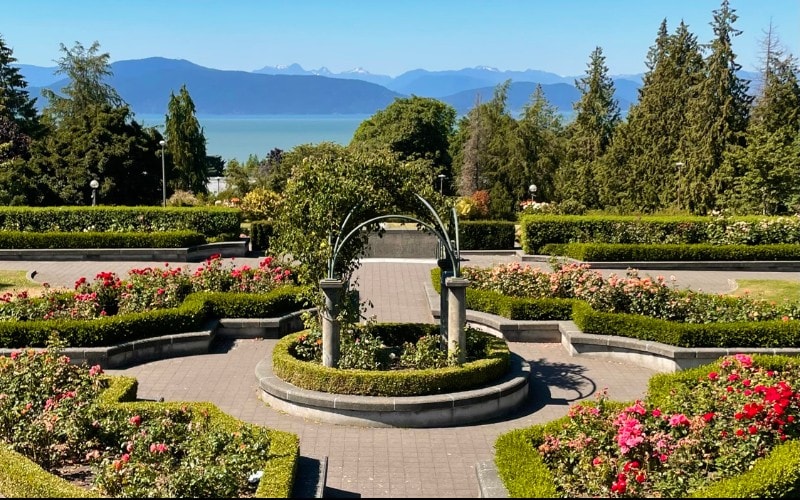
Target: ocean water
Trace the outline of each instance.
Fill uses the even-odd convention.
[[[197,117],[207,141],[206,148],[208,154],[221,156],[226,162],[234,158],[243,163],[251,154],[263,159],[273,147],[287,151],[300,144],[315,144],[323,142],[332,142],[344,145],[348,145],[357,127],[371,115],[269,115],[249,116],[203,115],[198,114]],[[164,115],[148,114],[137,114],[134,118],[145,126],[154,126],[163,131]]]

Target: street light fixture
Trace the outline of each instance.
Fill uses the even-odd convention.
[[[92,189],[91,200],[92,198],[92,206],[96,206],[96,191],[99,186],[99,182],[95,179],[92,179],[89,184]]]
[[[531,195],[531,203],[535,202],[534,201],[534,196],[537,190],[537,186],[535,184],[531,184],[528,189]]]
[[[165,175],[165,164],[164,149],[166,142],[165,140],[162,140],[158,142],[161,147],[162,172],[162,206],[166,208],[166,196]]]
[[[440,195],[443,195],[443,183],[446,176],[445,174],[439,174],[438,177],[440,184]]]
[[[678,209],[681,209],[681,201],[680,197],[681,193],[681,179],[683,168],[686,164],[683,162],[674,162],[674,166],[678,167],[677,178],[676,198],[676,202],[678,206]]]

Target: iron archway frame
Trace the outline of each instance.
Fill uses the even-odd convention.
[[[451,208],[451,218],[455,239],[451,241],[448,235],[448,230],[441,218],[429,202],[417,193],[413,193],[417,198],[428,210],[432,215],[433,223],[424,221],[416,217],[400,214],[391,214],[374,217],[357,225],[342,238],[342,235],[358,205],[351,209],[340,226],[336,239],[332,245],[332,251],[328,262],[327,279],[336,279],[335,272],[335,267],[340,251],[349,240],[363,228],[382,220],[393,219],[401,219],[414,222],[428,230],[436,236],[452,267],[454,277],[460,277],[460,250],[458,220],[455,208]]]

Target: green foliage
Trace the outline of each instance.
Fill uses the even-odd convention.
[[[240,207],[245,218],[249,220],[263,220],[272,221],[276,216],[282,201],[280,195],[275,192],[265,188],[256,187],[250,191],[243,197]]]
[[[699,244],[621,244],[599,243],[571,243],[569,244],[547,244],[540,248],[540,254],[565,256],[587,262],[642,261],[776,261],[800,259],[800,244],[754,245],[721,245]]]
[[[459,236],[460,248],[463,250],[481,250],[490,249],[509,250],[514,248],[515,240],[515,223],[508,221],[461,221],[459,224]]]
[[[39,136],[42,130],[38,113],[35,106],[36,99],[30,97],[27,87],[27,83],[16,64],[17,59],[13,55],[13,51],[0,35],[0,124],[5,120],[14,124],[22,135],[28,138]],[[0,145],[11,137],[3,133],[0,126]],[[4,156],[0,154],[0,161]]]
[[[37,233],[14,231],[0,231],[0,248],[7,249],[18,249],[22,248],[37,249],[126,248],[184,248],[203,244],[207,242],[204,236],[196,232],[184,230],[185,231],[166,231],[154,233],[146,233],[120,232],[116,233],[102,232],[57,232]]]
[[[178,207],[162,208],[137,206],[133,207],[0,207],[0,231],[53,232],[73,232],[77,233],[86,231],[107,232],[157,232],[183,230],[198,232],[209,238],[214,238],[239,233],[241,212],[237,209],[218,207]]]
[[[394,102],[360,124],[353,136],[351,145],[382,148],[386,147],[397,154],[401,160],[427,159],[431,162],[430,180],[438,173],[444,173],[449,179],[451,161],[449,150],[449,139],[455,123],[456,111],[449,105],[436,99],[414,96],[408,98],[396,98]]]
[[[316,363],[302,361],[293,355],[299,339],[303,338],[304,343],[309,337],[305,331],[283,337],[276,345],[273,351],[273,369],[276,376],[294,385],[305,389],[342,394],[382,396],[415,396],[459,391],[477,387],[500,377],[508,371],[510,360],[508,348],[503,340],[482,332],[476,334],[487,336],[485,355],[482,359],[465,363],[460,366],[449,366],[445,368],[420,370],[344,370],[322,366]],[[419,329],[413,328],[409,331],[416,333]],[[396,330],[393,335],[399,338]],[[429,327],[436,328],[436,324]]]
[[[270,221],[253,221],[250,226],[250,230],[249,237],[250,235],[251,248],[254,250],[269,251],[270,247],[270,242],[274,235],[274,224]]]
[[[424,197],[430,197],[432,190],[426,172],[425,162],[401,162],[394,154],[384,150],[356,150],[322,142],[319,146],[299,148],[284,157],[283,162],[293,165],[293,174],[286,186],[284,207],[275,223],[276,238],[270,243],[276,254],[289,254],[299,262],[298,274],[301,284],[315,287],[325,275],[332,252],[331,244],[337,237],[344,238],[353,227],[374,217],[394,213],[425,213],[414,195],[415,191]],[[376,223],[364,230],[356,232],[339,251],[333,274],[347,282],[357,264],[357,258],[365,254],[369,233],[378,229]],[[339,233],[339,226],[344,223],[348,213],[352,213],[347,225]]]
[[[189,191],[195,194],[207,193],[208,172],[207,167],[206,139],[195,114],[195,105],[184,84],[177,95],[171,93],[165,122],[166,152],[169,156],[172,168],[168,178],[170,186],[174,189]]]

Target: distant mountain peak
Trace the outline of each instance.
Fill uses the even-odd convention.
[[[370,74],[369,72],[362,67],[357,67],[343,73],[354,74]]]
[[[477,66],[473,69],[483,70],[493,72],[497,72],[501,71],[499,69],[495,67],[485,66]]]

